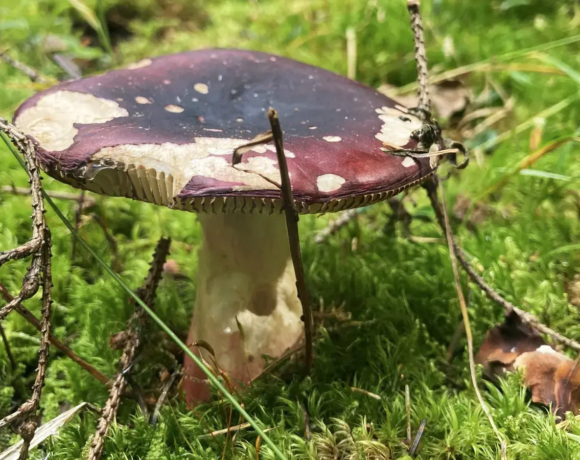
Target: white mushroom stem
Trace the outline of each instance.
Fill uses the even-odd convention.
[[[248,382],[262,372],[265,362],[262,355],[278,357],[299,340],[303,330],[301,305],[297,295],[295,277],[290,254],[284,215],[221,214],[199,214],[203,232],[203,242],[199,252],[197,295],[194,313],[188,339],[189,346],[201,339],[211,345],[220,368],[234,381]],[[202,375],[192,361],[186,358],[184,371],[190,378],[186,380],[185,385],[188,401],[193,402],[207,398],[207,388]],[[211,363],[212,359],[207,351],[192,345],[192,350],[202,354],[205,361]]]

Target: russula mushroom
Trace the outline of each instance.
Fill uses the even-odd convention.
[[[233,381],[247,382],[258,375],[264,367],[263,355],[277,357],[299,340],[302,334],[301,309],[297,296],[279,190],[280,176],[273,144],[257,146],[244,155],[242,164],[231,166],[232,151],[268,129],[267,111],[270,106],[278,111],[284,130],[285,151],[298,212],[316,214],[364,206],[386,199],[424,180],[435,171],[428,159],[395,156],[380,150],[384,145],[414,148],[411,135],[422,123],[401,106],[375,90],[325,70],[274,55],[242,50],[203,50],[144,60],[127,68],[84,79],[62,83],[30,98],[17,110],[14,123],[37,143],[40,163],[48,174],[73,186],[108,196],[121,196],[197,213],[203,229],[203,243],[200,249],[196,301],[188,342],[205,341],[213,348],[217,362]],[[202,373],[186,358],[186,392],[190,402],[208,396]],[[195,350],[211,362],[208,350]]]

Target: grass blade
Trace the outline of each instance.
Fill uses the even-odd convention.
[[[122,279],[118,274],[111,269],[84,239],[75,230],[73,226],[43,189],[42,191],[44,198],[50,206],[77,240],[95,259],[102,267],[148,314],[161,328],[202,370],[207,376],[209,380],[232,404],[254,429],[257,433],[272,450],[278,459],[283,460],[287,460],[284,455],[273,442],[264,432],[257,423],[245,410],[234,397],[204,364],[170,328],[166,325],[164,321],[151,310],[141,299]],[[4,133],[0,133],[0,136],[23,168],[25,167],[23,161],[18,152]]]

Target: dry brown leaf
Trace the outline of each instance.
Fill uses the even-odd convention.
[[[476,362],[483,366],[485,376],[492,380],[497,381],[497,378],[502,376],[505,372],[514,370],[514,363],[518,357],[524,353],[534,351],[546,344],[541,336],[527,325],[522,323],[518,315],[514,313],[509,313],[506,317],[503,323],[496,326],[487,332],[483,343],[476,356]]]
[[[563,417],[568,410],[577,415],[580,408],[580,369],[578,363],[555,350],[545,343],[539,333],[522,322],[516,314],[512,313],[507,315],[504,323],[497,326],[488,331],[484,341],[476,357],[476,362],[482,365],[486,376],[491,380],[495,381],[507,371],[521,370],[523,374],[524,384],[532,393],[532,402],[550,406],[557,416]]]
[[[563,417],[567,411],[577,414],[580,407],[580,370],[577,360],[573,360],[554,350],[545,344],[536,351],[524,353],[515,360],[514,369],[523,369],[524,375],[524,384],[531,390],[533,402],[551,406],[556,415]]]
[[[469,103],[470,99],[470,93],[468,88],[459,80],[446,80],[433,85],[429,85],[428,89],[434,111],[440,118],[448,118],[455,114],[463,111]],[[396,87],[386,84],[379,86],[378,91],[390,97],[401,104],[409,108],[418,106],[418,98],[415,94],[395,95]]]

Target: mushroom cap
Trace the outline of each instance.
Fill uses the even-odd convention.
[[[40,163],[47,173],[74,186],[109,196],[123,196],[181,209],[198,212],[227,211],[256,212],[281,210],[280,190],[270,181],[281,183],[274,144],[256,146],[245,154],[240,165],[230,166],[233,150],[269,129],[267,111],[270,106],[278,111],[284,134],[284,144],[295,199],[300,213],[327,212],[362,206],[385,199],[423,180],[435,171],[428,160],[391,155],[381,150],[384,145],[412,148],[416,144],[409,136],[422,125],[400,105],[373,89],[331,72],[282,57],[253,51],[222,49],[210,49],[147,59],[126,68],[79,80],[65,82],[33,96],[21,105],[15,115],[15,124],[37,143]]]

